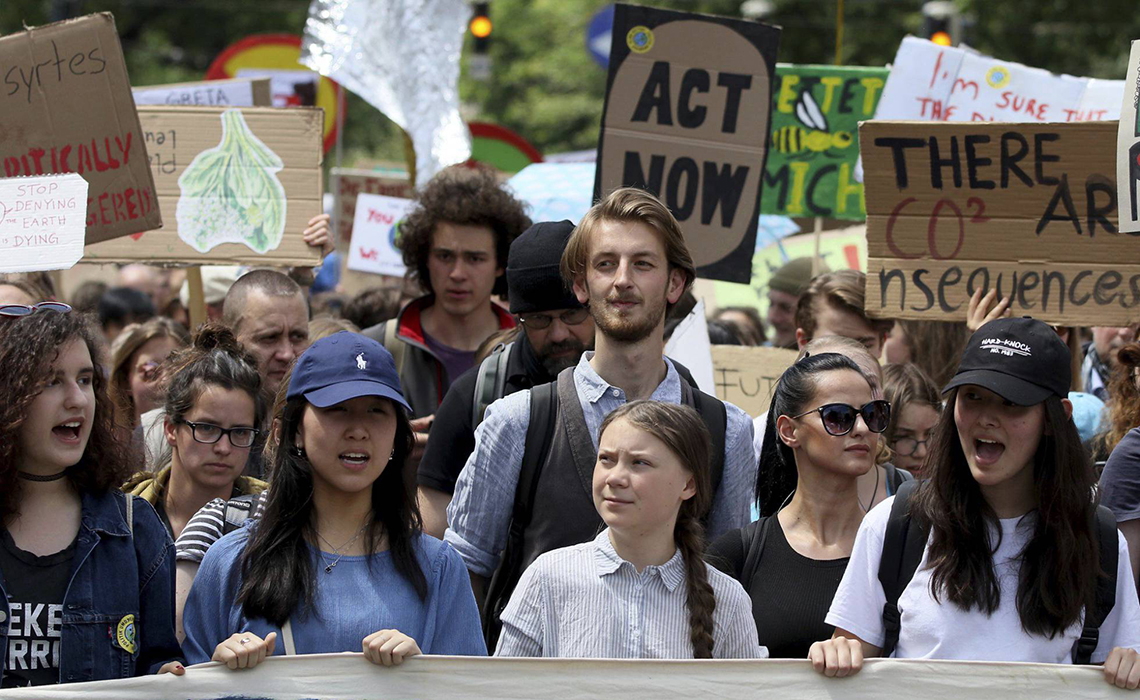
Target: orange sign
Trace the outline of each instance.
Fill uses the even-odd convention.
[[[321,107],[325,112],[323,142],[325,152],[329,151],[337,137],[338,111],[344,109],[343,88],[336,82],[315,72],[299,63],[301,36],[286,34],[262,34],[247,37],[231,45],[216,58],[206,73],[207,79],[252,78],[269,78],[274,107],[303,106]]]

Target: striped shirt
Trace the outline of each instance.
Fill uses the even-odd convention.
[[[533,657],[692,659],[693,655],[688,608],[685,564],[679,549],[665,565],[645,567],[641,573],[614,551],[607,527],[593,541],[543,553],[523,574],[502,616],[503,626],[495,656]],[[767,658],[767,649],[759,645],[750,598],[736,580],[706,565],[715,600],[713,658]]]
[[[260,498],[252,499],[246,498],[227,501],[219,498],[211,500],[190,519],[175,542],[177,561],[187,561],[200,563],[211,546],[225,534],[225,523],[227,506],[252,519],[261,518],[269,492],[265,492]],[[256,504],[254,512],[249,515],[249,509],[255,500]]]

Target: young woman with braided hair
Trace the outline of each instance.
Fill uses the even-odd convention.
[[[607,526],[593,541],[544,553],[524,572],[502,616],[503,629],[495,655],[596,658],[766,658],[767,650],[759,646],[747,595],[737,582],[703,563],[704,529],[701,521],[713,499],[708,465],[710,437],[697,412],[686,406],[655,401],[633,401],[611,412],[601,424],[592,488],[595,506]]]

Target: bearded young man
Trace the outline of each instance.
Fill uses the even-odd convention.
[[[475,437],[476,447],[459,477],[448,513],[449,528],[444,538],[465,558],[478,599],[485,602],[489,642],[494,641],[498,613],[505,604],[520,572],[543,552],[593,539],[601,521],[593,505],[591,482],[600,424],[610,411],[628,401],[649,399],[693,405],[708,425],[714,442],[714,499],[706,521],[709,537],[746,524],[757,465],[752,445],[752,421],[742,410],[695,390],[663,353],[665,311],[681,297],[695,279],[695,268],[676,220],[660,201],[644,191],[625,187],[614,192],[584,215],[562,257],[561,269],[579,301],[589,308],[595,324],[595,353],[585,352],[577,365],[562,372],[554,383],[512,394],[490,406]],[[535,435],[531,425],[550,396],[556,400],[552,425],[544,435]],[[523,523],[515,509],[517,490],[527,512]],[[494,574],[490,595],[484,595],[485,583]],[[535,457],[535,439],[544,444]],[[512,519],[521,533],[512,535]]]

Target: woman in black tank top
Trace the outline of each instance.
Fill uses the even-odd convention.
[[[722,536],[711,545],[706,556],[710,563],[738,579],[751,597],[760,643],[768,648],[772,658],[805,658],[816,635],[830,633],[824,619],[844,572],[864,510],[858,501],[856,480],[874,467],[879,434],[886,428],[891,408],[887,402],[873,400],[871,385],[851,359],[833,352],[803,357],[783,374],[775,390],[761,452],[756,494],[761,520]]]

